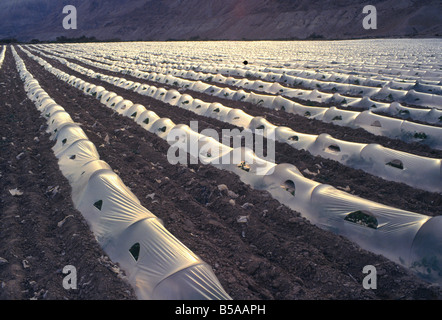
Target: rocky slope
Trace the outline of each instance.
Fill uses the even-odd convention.
[[[315,38],[338,39],[376,37],[398,37],[409,36],[432,37],[442,35],[442,4],[436,0],[357,0],[226,0],[222,1],[208,0],[134,0],[122,3],[116,0],[71,0],[67,1],[31,0],[5,0],[0,3],[0,38],[16,37],[20,40],[29,40],[33,39],[50,40],[59,36],[78,37],[83,35],[96,37],[101,40],[118,38],[122,40],[215,39],[239,40],[244,39],[298,39]],[[62,7],[67,4],[75,5],[78,11],[78,30],[64,30],[62,24],[63,18]],[[361,26],[364,16],[362,12],[364,5],[373,5],[377,8],[378,18],[378,30],[366,30]]]

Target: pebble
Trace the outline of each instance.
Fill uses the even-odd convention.
[[[336,187],[336,188],[346,192],[350,192],[351,190],[349,186],[344,187],[346,188],[339,186]]]
[[[235,199],[239,197],[239,195],[234,192],[230,190],[228,190],[228,196],[233,199]]]
[[[147,198],[151,198],[153,201],[155,194],[156,193],[153,193],[149,194],[145,197]]]
[[[19,196],[23,195],[23,192],[22,192],[16,188],[14,189],[10,189],[9,191],[12,196]]]
[[[16,156],[16,159],[19,160],[23,157],[25,153],[23,152],[22,152]]]
[[[71,217],[73,218],[75,216],[71,215],[66,216],[63,220],[62,220],[57,223],[58,228],[59,227],[62,227],[64,223],[65,223],[67,219]]]
[[[4,265],[9,263],[8,260],[7,260],[4,258],[0,257],[0,266]]]
[[[248,216],[240,216],[237,220],[238,223],[247,223],[249,218]]]
[[[221,184],[217,186],[219,191],[223,192],[224,191],[228,191],[228,187],[224,184]]]
[[[245,202],[247,203],[244,203],[241,207],[244,209],[248,209],[253,207],[255,206],[251,203]]]
[[[26,259],[22,261],[23,267],[24,268],[26,269],[30,267],[30,264],[29,263]]]
[[[303,170],[303,172],[309,175],[316,176],[318,175],[318,173],[312,172],[307,168]]]

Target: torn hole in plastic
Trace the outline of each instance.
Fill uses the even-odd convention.
[[[237,166],[239,168],[247,172],[251,171],[250,170],[250,167],[245,161],[241,161]]]
[[[379,228],[378,227],[378,222],[376,218],[370,212],[362,210],[358,210],[347,215],[344,220],[370,228],[375,229]]]
[[[381,123],[377,120],[375,121],[370,125],[373,127],[382,127]]]
[[[293,196],[295,196],[295,185],[293,181],[291,180],[287,180],[281,185],[281,189],[282,188]]]
[[[397,159],[391,161],[385,164],[395,168],[402,170],[404,169],[403,162]]]
[[[136,262],[137,260],[138,262],[140,250],[140,245],[139,243],[135,243],[129,250],[130,253]]]
[[[326,152],[337,153],[341,151],[340,147],[337,145],[332,145],[328,146],[325,150]]]
[[[104,201],[100,200],[98,201],[93,204],[97,209],[101,211],[103,203],[103,202]]]

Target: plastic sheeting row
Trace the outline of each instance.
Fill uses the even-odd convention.
[[[430,86],[428,85],[413,85],[409,90],[405,90],[406,83],[401,86],[392,81],[385,83],[380,88],[378,83],[375,87],[368,84],[373,84],[373,81],[360,84],[358,77],[352,83],[342,83],[324,79],[318,80],[307,79],[303,77],[295,76],[284,73],[279,73],[264,71],[243,70],[242,74],[268,81],[294,85],[299,85],[307,89],[315,90],[316,89],[335,92],[345,95],[363,95],[375,100],[384,100],[393,99],[397,102],[401,102],[420,106],[429,107],[442,108],[442,103],[441,86],[437,85]],[[419,92],[419,90],[432,89],[431,93]],[[331,96],[321,92],[325,97],[324,102],[327,102],[327,97]],[[230,72],[237,72],[238,69],[234,69]],[[352,98],[348,97],[344,98],[348,100]]]
[[[309,69],[277,68],[267,67],[253,70],[257,71],[271,73],[285,74],[311,80],[328,81],[345,84],[357,84],[370,87],[381,87],[388,85],[394,89],[404,90],[417,89],[420,83],[428,84],[427,81],[418,80],[414,79],[415,80],[398,79],[396,73],[396,78],[387,77],[384,75],[377,73],[373,73],[363,76],[360,72],[356,75],[354,70],[344,70],[342,65],[338,68],[329,67],[322,71]],[[418,91],[429,93],[434,91],[428,91],[426,87],[421,87]],[[433,83],[431,88],[437,88],[440,86],[434,83]],[[389,67],[387,65],[382,70]]]
[[[0,68],[2,67],[5,57],[6,50],[6,46],[2,46],[2,48],[0,54]]]
[[[38,45],[41,47],[53,49],[54,47],[61,51],[81,54],[85,51],[92,52],[100,57],[117,57],[121,60],[129,62],[132,60],[147,61],[151,64],[175,64],[194,65],[219,68],[239,68],[267,72],[284,73],[312,79],[322,80],[331,74],[337,76],[336,82],[346,82],[347,78],[355,78],[362,82],[364,78],[392,80],[437,84],[441,84],[440,80],[442,73],[438,67],[437,43],[433,43],[433,39],[420,41],[408,42],[402,39],[395,43],[389,40],[388,44],[377,42],[373,51],[369,41],[334,44],[330,42],[318,45],[313,42],[303,43],[289,42],[279,42],[277,46],[272,42],[240,43],[236,46],[226,48],[225,43],[210,43],[204,46],[193,43],[186,43],[179,45],[149,45],[147,51],[145,44],[141,43],[102,45],[96,45],[90,46],[83,44],[68,47],[60,45]],[[296,57],[292,55],[285,56],[280,54],[282,48],[290,48],[298,50]],[[252,64],[244,65],[238,63],[245,52]],[[370,47],[369,54],[361,54],[361,49]],[[321,50],[322,55],[319,60],[317,50]],[[396,49],[400,54],[393,54]],[[273,58],[279,53],[278,59]],[[125,51],[123,56],[120,51]],[[259,47],[259,51],[253,48]]]
[[[332,102],[339,103],[345,100],[356,103],[363,99],[318,92],[321,97],[318,101],[318,94],[312,95],[311,91],[319,89],[341,94],[362,95],[366,98],[381,100],[393,99],[397,102],[403,102],[416,105],[442,109],[442,86],[438,84],[427,84],[418,82],[408,83],[404,81],[384,81],[372,79],[366,79],[349,74],[345,75],[322,74],[320,79],[311,79],[305,75],[318,76],[317,72],[308,71],[300,72],[295,76],[292,71],[279,68],[252,69],[248,67],[241,68],[223,67],[211,65],[192,67],[185,63],[171,67],[169,63],[165,66],[143,67],[144,71],[166,74],[172,74],[190,79],[197,80],[212,78],[212,82],[231,84],[235,82],[238,87],[245,82],[249,85],[243,88],[257,90],[270,93],[279,93],[282,89],[284,94],[304,100],[308,100],[326,103]],[[284,84],[299,85],[311,90],[294,89],[280,85],[273,88],[278,90],[266,90],[276,82]],[[233,79],[233,75],[245,77],[256,77],[264,80],[255,85],[255,81],[251,81],[247,79]],[[120,58],[127,65],[135,65],[140,68],[139,60]],[[94,60],[106,63],[110,62],[106,59],[93,56]],[[429,117],[429,123],[439,123],[439,118]],[[370,106],[384,106],[385,103],[373,102]],[[413,118],[413,108],[403,107],[412,112],[408,115]],[[388,111],[387,107],[380,111]],[[159,61],[163,58],[159,57]]]
[[[307,102],[312,101],[320,103],[333,103],[339,105],[343,108],[348,107],[357,107],[363,109],[370,109],[377,112],[384,112],[393,116],[402,117],[425,122],[431,124],[442,123],[442,95],[434,95],[434,97],[424,96],[427,93],[420,93],[413,90],[408,91],[403,99],[400,98],[402,94],[386,85],[382,88],[377,88],[363,87],[351,84],[339,84],[346,87],[342,90],[337,90],[338,86],[331,83],[321,82],[320,87],[322,91],[315,88],[311,90],[299,89],[294,89],[275,82],[271,82],[258,80],[250,80],[246,78],[240,79],[229,76],[226,77],[220,74],[215,74],[198,72],[191,70],[179,70],[168,68],[159,68],[152,67],[142,69],[153,74],[152,78],[161,74],[167,75],[172,74],[177,77],[198,81],[199,80],[227,85],[292,98],[296,98]],[[414,105],[416,101],[425,101],[429,99],[432,99],[433,108],[424,109],[422,108],[414,108],[402,105],[398,101],[404,100],[409,103]],[[388,103],[376,101],[377,100],[395,100],[395,102]],[[230,96],[229,92],[223,92],[223,98],[227,98]],[[323,92],[324,89],[334,93],[329,93]],[[350,94],[353,96],[344,96],[341,94]],[[359,98],[353,97],[356,95],[364,96]],[[298,84],[303,81],[300,80],[295,83]],[[336,124],[341,123],[336,120]],[[283,82],[287,82],[287,78]]]
[[[238,68],[201,67],[201,65],[189,70],[189,65],[182,65],[174,67],[155,66],[141,68],[138,63],[136,67],[145,71],[158,74],[172,75],[188,79],[219,83],[272,94],[278,94],[307,101],[313,101],[323,103],[333,103],[342,104],[342,108],[346,106],[377,109],[376,111],[385,112],[393,116],[405,116],[411,119],[432,123],[442,123],[442,86],[417,83],[409,83],[394,81],[384,81],[369,79],[364,80],[359,77],[351,75],[337,77],[332,75],[320,81],[312,80],[279,72],[270,72],[267,67],[262,71],[254,71],[251,75],[249,70],[238,71]],[[240,75],[258,77],[263,80],[254,81],[246,78],[240,79],[231,76],[235,74]],[[401,105],[397,102],[404,102],[410,104],[426,106],[430,109],[414,108]],[[299,85],[312,90],[296,89],[285,86],[289,83],[295,85]],[[342,77],[353,83],[344,83],[334,81]],[[390,103],[379,102],[373,100],[389,100],[394,100],[394,106]],[[109,63],[106,59],[94,57],[95,59],[104,63]],[[354,98],[356,94],[364,97]],[[333,92],[331,95],[323,90]],[[352,96],[341,96],[349,93]],[[128,65],[134,65],[134,61]],[[401,111],[398,112],[398,105]]]
[[[255,60],[253,64],[243,65],[239,65],[236,59],[231,59],[230,64],[227,59],[231,57],[224,57],[221,61],[217,55],[212,59],[200,51],[198,56],[192,55],[185,56],[180,52],[172,52],[169,50],[160,54],[155,54],[147,55],[136,50],[132,53],[133,59],[143,60],[146,55],[150,64],[161,65],[168,64],[189,66],[198,70],[202,68],[212,68],[212,70],[239,76],[244,75],[248,72],[260,72],[285,74],[299,77],[305,79],[312,79],[342,83],[350,83],[354,80],[363,85],[373,86],[384,85],[391,81],[398,81],[402,84],[396,88],[410,89],[409,83],[417,83],[435,85],[439,87],[442,83],[440,80],[442,73],[438,68],[438,62],[436,57],[432,60],[426,58],[411,69],[404,69],[403,66],[396,66],[390,61],[380,62],[370,66],[365,56],[361,62],[355,64],[349,63],[344,59],[340,61],[327,60],[311,62],[305,59],[298,59],[299,64],[290,62],[282,63],[275,63],[275,59],[271,59],[271,61]],[[126,54],[124,58],[126,62],[130,62],[130,55]],[[410,60],[416,61],[416,57],[409,57]],[[98,56],[102,54],[102,52],[97,51]],[[316,51],[313,59],[317,58]],[[83,51],[77,49],[77,53]],[[375,81],[375,85],[372,85],[372,81]],[[205,58],[197,58],[202,56]]]
[[[127,66],[121,67],[113,65],[99,63],[78,57],[74,57],[80,61],[107,70],[129,74],[139,78],[165,84],[173,84],[179,87],[226,99],[252,103],[271,109],[281,110],[325,122],[353,128],[362,128],[371,133],[411,142],[423,143],[437,149],[442,149],[442,127],[421,124],[405,120],[388,117],[377,114],[369,110],[361,112],[339,109],[335,107],[327,108],[302,105],[280,95],[282,93],[287,96],[299,98],[301,93],[306,100],[322,102],[327,101],[341,103],[346,99],[349,106],[364,107],[371,107],[378,104],[367,97],[357,98],[343,97],[339,93],[327,94],[315,90],[291,89],[283,87],[278,83],[267,83],[245,79],[239,80],[232,78],[228,78],[218,75],[214,81],[229,84],[235,82],[234,86],[241,86],[251,89],[262,90],[266,84],[266,90],[277,95],[266,95],[246,92],[242,89],[236,90],[216,86],[199,81],[187,80],[171,75],[144,72]],[[416,120],[423,120],[432,123],[439,123],[442,118],[442,111],[435,108],[424,110],[404,107],[396,103],[390,107],[385,104],[379,104],[379,111],[390,112],[402,116],[416,116]],[[380,89],[389,96],[393,93],[388,87]],[[426,95],[420,93],[416,95]]]
[[[231,299],[224,290],[209,266],[166,230],[160,220],[148,210],[142,206],[137,198],[114,172],[107,163],[101,160],[95,147],[78,124],[74,123],[69,114],[48,95],[28,71],[19,56],[15,55],[17,67],[24,82],[28,97],[35,102],[37,108],[47,120],[48,126],[47,130],[54,142],[53,151],[59,162],[60,169],[72,187],[72,197],[74,205],[84,216],[100,244],[112,260],[119,263],[128,276],[129,281],[134,287],[138,298],[170,300],[175,299]]]
[[[337,161],[347,166],[364,171],[391,181],[401,182],[420,189],[436,192],[442,192],[442,160],[424,157],[390,149],[377,144],[370,144],[354,143],[336,139],[327,134],[315,135],[298,133],[287,127],[275,126],[262,117],[253,117],[241,110],[227,107],[219,103],[208,103],[197,99],[193,99],[190,95],[182,94],[176,90],[168,90],[130,81],[123,78],[111,77],[94,72],[75,64],[60,60],[73,69],[79,72],[92,77],[98,77],[102,80],[125,89],[134,91],[140,94],[149,96],[160,101],[191,111],[199,115],[215,118],[221,121],[256,132],[260,129],[264,129],[265,136],[280,142],[287,143],[297,149],[305,149],[313,155]],[[44,65],[48,63],[32,55]],[[112,104],[118,104],[118,100],[112,100]],[[379,123],[386,118],[378,118]]]
[[[383,255],[390,259],[414,270],[431,281],[440,282],[442,278],[438,271],[442,265],[442,217],[431,217],[390,207],[354,196],[327,185],[310,180],[304,177],[295,166],[288,164],[276,164],[259,158],[250,150],[243,148],[235,149],[227,148],[215,141],[199,135],[197,138],[198,144],[198,153],[202,154],[209,144],[211,151],[220,150],[205,159],[206,163],[238,175],[243,182],[256,189],[267,190],[275,199],[299,212],[313,223],[325,229],[347,237],[366,249]],[[156,119],[150,127],[145,127],[146,119],[152,119],[153,112],[146,110],[144,106],[136,105],[120,96],[102,87],[91,84],[54,68],[50,68],[63,80],[87,94],[92,95],[107,107],[116,111],[124,116],[133,118],[135,122],[173,144],[178,140],[174,138],[190,141],[192,135],[198,135],[185,125],[175,124],[168,119]],[[240,152],[242,160],[239,164],[234,152]],[[167,128],[160,133],[155,129],[165,125],[168,124]],[[179,129],[180,136],[173,136],[174,129]],[[428,267],[427,261],[431,261],[432,265]]]

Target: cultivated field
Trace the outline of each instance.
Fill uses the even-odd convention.
[[[2,89],[1,109],[1,164],[0,241],[5,244],[0,250],[1,298],[72,299],[355,299],[430,299],[441,298],[442,264],[442,40],[420,40],[389,40],[274,42],[155,42],[27,45],[2,47],[0,78]],[[61,286],[63,266],[74,265],[79,271],[79,289],[68,291]],[[376,291],[363,288],[366,265],[376,266],[378,278]],[[264,151],[245,148],[244,131],[256,140],[263,139]],[[224,139],[227,129],[234,133],[234,139]]]

